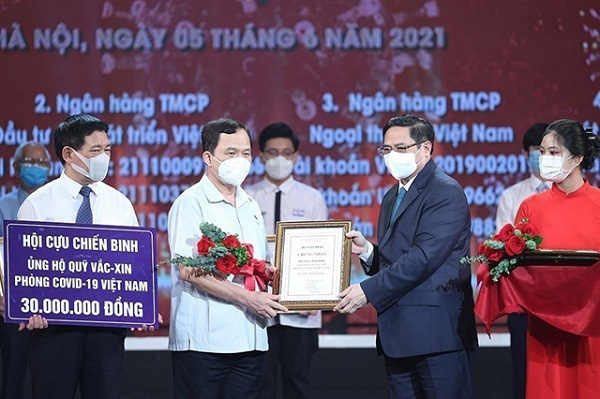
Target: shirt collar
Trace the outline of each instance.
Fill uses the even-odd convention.
[[[75,199],[79,195],[80,191],[83,186],[75,181],[68,177],[64,170],[59,178],[60,183],[64,189],[68,192],[71,197]],[[89,185],[92,192],[97,195],[97,193],[99,182],[94,183]]]
[[[538,178],[534,175],[532,173],[528,180],[530,188],[535,191],[541,184],[545,184],[548,188],[551,188],[552,184],[551,182],[545,181]]]
[[[292,175],[289,178],[285,180],[282,184],[278,186],[276,185],[266,178],[264,180],[264,184],[267,191],[271,192],[275,192],[280,191],[286,194],[292,189],[294,184],[295,184],[295,180]]]
[[[208,201],[212,203],[216,203],[222,201],[227,202],[223,195],[215,186],[210,180],[205,173],[200,181],[200,185],[204,192]],[[236,189],[236,207],[238,208],[244,203],[249,200],[249,196],[243,189],[240,185]]]
[[[566,193],[558,188],[557,184],[555,183],[552,185],[551,192],[556,194],[563,198],[571,198],[583,196],[587,195],[587,193],[591,186],[588,180],[584,179],[584,184],[579,188],[573,192],[569,193]]]
[[[416,175],[411,178],[404,186],[401,182],[402,181],[398,181],[399,185],[398,190],[402,189],[403,187],[408,193],[408,191],[412,185],[418,175],[417,173]]]

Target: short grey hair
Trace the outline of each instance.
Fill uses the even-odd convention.
[[[15,152],[14,157],[15,162],[20,162],[23,157],[23,153],[26,147],[36,145],[41,146],[44,150],[46,154],[46,157],[50,163],[51,157],[47,147],[38,142],[34,141],[28,141],[19,145]]]

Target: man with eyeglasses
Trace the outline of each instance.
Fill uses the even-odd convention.
[[[292,177],[294,165],[298,157],[299,140],[288,125],[282,122],[278,122],[269,125],[263,129],[259,137],[260,159],[265,165],[266,175],[263,180],[247,189],[248,194],[258,202],[265,220],[267,233],[274,234],[277,221],[312,220],[328,220],[328,211],[324,199],[318,190],[297,181]],[[266,358],[262,395],[262,399],[275,399],[277,392],[278,373],[281,366],[283,396],[290,399],[311,397],[309,376],[311,359],[318,348],[318,330],[321,326],[321,311],[286,315],[279,315],[269,321],[268,333],[269,347]]]
[[[15,152],[13,164],[15,175],[20,183],[18,189],[13,190],[0,198],[0,237],[4,236],[2,226],[4,220],[16,220],[19,207],[32,192],[47,182],[51,159],[48,150],[42,145],[32,140],[19,145]],[[18,399],[23,397],[23,385],[27,368],[27,343],[28,337],[25,332],[19,333],[17,324],[5,324],[3,320],[3,299],[0,295],[0,349],[2,356],[2,379],[1,398],[13,398]]]
[[[461,186],[441,170],[432,159],[434,144],[434,129],[428,121],[411,115],[390,118],[383,129],[384,144],[378,151],[384,158],[388,171],[398,182],[385,195],[382,201],[378,227],[378,246],[369,243],[359,231],[348,232],[347,237],[353,239],[352,252],[360,257],[364,271],[371,277],[358,284],[354,284],[340,294],[341,300],[334,310],[344,313],[351,313],[370,303],[378,312],[377,350],[384,358],[390,398],[472,398],[474,393],[469,353],[477,347],[477,338],[474,319],[470,268],[461,265],[460,258],[469,255],[470,233],[470,216],[467,201]]]

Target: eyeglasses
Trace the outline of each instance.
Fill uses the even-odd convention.
[[[285,158],[292,158],[295,153],[296,152],[290,149],[286,149],[281,152],[275,149],[270,149],[263,152],[267,156],[267,158],[274,158],[279,156],[283,156]]]
[[[390,146],[386,145],[381,147],[378,147],[377,150],[378,154],[382,156],[390,154],[393,151],[401,153],[403,153],[410,148],[414,146],[424,144],[424,140],[423,142],[418,142],[408,145],[398,145]]]
[[[29,166],[36,165],[44,167],[49,167],[50,163],[48,159],[46,158],[38,158],[24,157],[18,162],[22,165],[27,165]]]

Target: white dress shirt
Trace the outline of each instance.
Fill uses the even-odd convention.
[[[213,296],[180,279],[178,267],[174,264],[171,274],[172,284],[169,341],[169,349],[173,351],[194,351],[218,353],[236,353],[256,350],[263,351],[269,350],[266,329],[266,320],[256,316],[244,307]],[[205,174],[200,181],[182,193],[173,204],[168,216],[168,233],[171,256],[198,256],[196,245],[201,237],[199,225],[204,222],[213,224],[228,234],[237,234],[240,242],[252,244],[254,248],[254,259],[265,259],[267,250],[265,227],[258,204],[239,186],[236,191],[235,206],[228,202],[208,178]],[[244,277],[239,275],[228,279],[233,283],[243,285]]]
[[[328,210],[322,195],[319,191],[290,177],[278,187],[266,178],[256,184],[247,188],[247,192],[258,202],[265,220],[267,232],[272,235],[275,231],[275,196],[277,191],[281,191],[280,215],[280,221],[319,221],[328,220]],[[282,325],[301,328],[320,328],[322,324],[320,311],[317,315],[305,316],[294,314],[286,315],[282,314],[268,321],[270,326],[279,323]]]
[[[526,198],[539,192],[538,188],[543,185],[547,188],[551,187],[552,182],[545,182],[539,179],[536,176],[532,175],[530,177],[507,188],[502,192],[497,209],[496,220],[496,230],[497,232],[505,225],[509,223],[512,224],[515,222],[515,218],[520,205]]]
[[[18,220],[43,221],[70,223],[75,223],[78,211],[83,201],[83,196],[78,193],[82,186],[67,176],[63,171],[60,177],[39,188],[25,199],[18,212]],[[125,226],[138,226],[138,221],[131,202],[121,192],[102,182],[91,183],[90,203],[92,211],[94,224]]]

